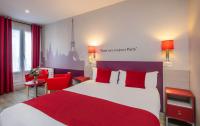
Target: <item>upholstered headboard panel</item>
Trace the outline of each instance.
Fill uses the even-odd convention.
[[[112,70],[131,70],[144,71],[148,72],[157,71],[159,72],[158,75],[157,88],[160,94],[161,107],[161,111],[163,111],[163,63],[161,62],[154,62],[138,61],[97,61],[97,67],[106,68],[108,68]]]
[[[72,77],[83,76],[84,74],[84,70],[78,70],[66,69],[58,68],[54,68],[54,74],[61,74],[69,72],[71,72],[72,76]]]

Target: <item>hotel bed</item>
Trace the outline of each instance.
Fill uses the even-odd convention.
[[[103,99],[124,105],[137,108],[148,111],[149,112],[159,118],[160,106],[160,102],[159,93],[157,89],[153,90],[134,88],[124,87],[120,87],[115,85],[101,84],[92,80],[88,80],[90,81],[87,81],[67,89],[64,90],[68,91],[78,93],[98,98]],[[3,111],[1,115],[0,116],[2,126],[64,126],[67,125],[60,122],[55,120],[37,109],[34,108],[24,103],[20,103]],[[76,106],[74,106],[74,109],[76,109]]]
[[[159,116],[160,108],[162,111],[162,97],[159,88],[149,89],[132,88],[128,87],[122,87],[115,84],[105,84],[97,82],[93,80],[89,80],[61,91],[48,95],[42,96],[38,98],[22,103],[20,103],[4,110],[0,115],[0,126],[67,126],[89,126],[124,125],[139,126],[137,125],[150,126],[159,126]],[[98,62],[96,66],[101,65],[102,62]],[[105,61],[103,61],[104,66],[105,65]]]

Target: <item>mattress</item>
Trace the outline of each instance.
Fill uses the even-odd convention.
[[[145,110],[151,113],[157,117],[158,118],[159,118],[160,106],[160,98],[159,93],[157,89],[144,89],[125,87],[121,87],[117,85],[113,84],[105,84],[92,81],[94,80],[89,80],[66,89],[65,90],[81,94],[98,98],[110,101],[116,103]],[[46,125],[51,126],[65,126],[65,124],[61,123],[35,108],[23,103],[19,103],[2,111],[0,115],[0,126],[42,126]],[[76,107],[73,108],[76,109]]]

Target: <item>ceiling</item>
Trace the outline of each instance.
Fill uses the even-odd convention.
[[[9,16],[15,19],[31,23],[46,24],[54,22],[65,18],[70,17],[84,13],[98,9],[104,7],[120,2],[125,0],[0,0],[0,15]],[[30,13],[25,13],[26,9],[30,10]]]

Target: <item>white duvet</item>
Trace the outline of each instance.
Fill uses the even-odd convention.
[[[141,109],[145,110],[151,113],[157,117],[158,118],[159,117],[160,107],[160,98],[159,93],[157,89],[143,89],[135,88],[121,87],[116,85],[110,84],[100,84],[91,80],[84,82],[75,86],[65,89],[65,90],[90,96],[91,96],[107,100],[124,105]],[[44,113],[28,105],[21,103],[17,104],[4,110],[0,114],[0,126],[66,126],[66,125],[55,120]],[[76,107],[73,108],[76,109]]]

